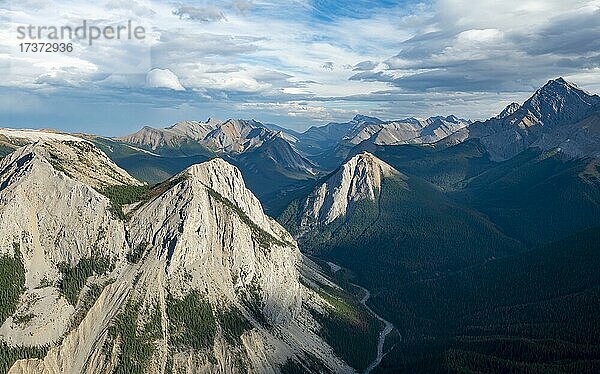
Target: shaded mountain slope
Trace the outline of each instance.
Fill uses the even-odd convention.
[[[244,372],[279,372],[291,367],[307,372],[355,372],[338,355],[350,360],[346,345],[337,343],[335,351],[331,346],[338,338],[324,334],[325,324],[334,319],[344,327],[357,323],[365,326],[358,334],[365,344],[374,346],[378,325],[352,304],[332,302],[345,293],[314,270],[308,271],[293,239],[281,226],[264,214],[260,203],[246,187],[239,169],[219,159],[192,166],[171,180],[154,188],[144,186],[110,161],[103,153],[88,142],[52,139],[36,142],[15,152],[0,162],[0,264],[3,299],[0,349],[3,368],[15,373],[52,372],[141,372],[202,371],[227,373]],[[123,218],[114,214],[113,206],[116,201],[134,203],[122,207],[126,214]],[[344,317],[349,312],[359,319],[354,320]]]
[[[600,229],[596,227],[530,251],[490,262],[436,279],[430,279],[398,285],[399,298],[386,292],[376,296],[388,311],[396,315],[404,340],[386,358],[377,372],[390,373],[405,370],[430,373],[454,371],[515,372],[597,372],[600,368],[600,307],[600,276],[597,269],[600,264]]]

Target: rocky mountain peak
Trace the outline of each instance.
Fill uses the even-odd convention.
[[[568,149],[569,155],[578,157],[596,154],[594,143],[597,143],[595,134],[589,131],[589,126],[580,124],[600,111],[600,97],[589,93],[562,78],[558,78],[549,81],[520,106],[514,103],[508,106],[500,115],[483,122],[477,122],[468,127],[468,138],[478,138],[485,145],[493,160],[499,161],[509,159],[529,147],[538,147],[545,150],[555,148]]]
[[[0,334],[4,345],[29,347],[52,346],[42,359],[22,359],[13,365],[15,372],[114,372],[127,354],[126,346],[135,338],[135,344],[152,347],[140,362],[148,372],[163,372],[170,361],[174,371],[237,372],[277,372],[281,364],[290,359],[298,360],[309,354],[333,372],[352,372],[316,332],[319,326],[307,307],[319,308],[317,296],[300,283],[301,255],[293,238],[274,220],[265,215],[257,198],[246,188],[239,170],[222,159],[215,159],[194,166],[148,192],[131,210],[127,220],[116,218],[111,212],[112,200],[98,192],[100,186],[140,183],[123,174],[89,142],[39,141],[15,152],[0,162],[0,252],[21,260],[24,270],[23,293],[9,302],[15,307],[3,318]],[[18,321],[17,315],[31,315],[26,322]]]
[[[206,121],[184,121],[178,122],[164,130],[171,130],[176,133],[184,137],[187,137],[199,141],[203,140],[209,132],[217,127],[221,122],[215,119],[210,118]]]
[[[430,117],[423,121],[426,126],[434,129],[443,128],[447,129],[449,133],[451,133],[470,124],[469,120],[459,118],[454,115],[447,116],[436,116]]]
[[[264,214],[260,202],[245,186],[240,171],[222,159],[217,158],[192,166],[171,180],[173,187],[148,204],[136,211],[130,222],[132,241],[149,243],[164,261],[168,275],[169,288],[176,293],[185,294],[195,289],[205,293],[211,302],[216,304],[225,300],[243,305],[252,287],[259,288],[268,308],[259,310],[272,322],[290,319],[295,312],[300,295],[297,287],[299,252],[291,236],[273,220]],[[286,291],[281,290],[278,285],[286,285]],[[279,279],[275,284],[270,283],[274,279]]]
[[[139,186],[143,184],[111,161],[107,155],[91,143],[81,139],[75,140],[40,140],[19,149],[8,156],[3,162],[4,173],[11,168],[20,168],[23,164],[22,160],[30,160],[31,165],[42,163],[53,166],[54,170],[82,183],[98,189],[110,186],[125,185],[135,185]]]
[[[220,158],[216,158],[200,164],[193,165],[180,174],[193,183],[200,183],[205,187],[217,193],[233,203],[254,221],[255,223],[262,224],[266,222],[267,218],[263,213],[261,204],[251,191],[246,188],[242,175],[239,169],[224,160]]]
[[[146,147],[156,151],[157,148],[170,146],[175,147],[182,143],[185,138],[179,133],[172,128],[162,129],[158,129],[148,126],[144,126],[142,129],[132,134],[120,137],[116,137],[115,140],[137,145],[138,146]]]
[[[314,224],[328,224],[345,215],[352,210],[357,201],[366,200],[376,200],[381,188],[383,179],[389,177],[398,177],[405,178],[402,174],[386,163],[367,151],[353,157],[346,162],[321,185],[316,188],[309,196],[304,204],[304,214],[301,225],[306,226]]]
[[[515,102],[513,102],[504,108],[501,112],[496,118],[502,119],[507,117],[511,115],[521,108],[521,105]]]
[[[378,118],[359,114],[358,114],[353,117],[352,122],[360,123],[379,124],[383,123],[385,121],[383,121]]]
[[[592,95],[573,84],[561,78],[550,81],[532,95],[514,115],[518,121],[523,121],[527,118],[534,125],[541,122],[546,125],[563,125],[573,123],[581,120],[586,117],[594,111],[599,109],[600,99],[599,95]]]
[[[259,123],[253,120],[239,120],[229,119],[207,134],[202,143],[208,147],[219,152],[237,154],[242,153],[260,146],[266,140],[276,135],[277,133],[266,128]]]

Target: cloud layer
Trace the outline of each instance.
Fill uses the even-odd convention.
[[[508,102],[522,100],[547,80],[561,75],[590,90],[600,90],[600,0],[556,1],[520,0],[494,1],[440,0],[431,2],[361,1],[350,3],[343,1],[201,1],[173,3],[150,0],[112,0],[96,3],[25,0],[0,4],[0,70],[4,78],[0,85],[0,95],[7,97],[19,91],[19,105],[0,106],[0,125],[68,128],[77,125],[83,130],[109,134],[126,132],[146,123],[162,126],[179,119],[204,118],[209,116],[255,118],[299,129],[333,120],[344,120],[358,112],[387,118],[452,114],[477,119],[494,115]],[[79,25],[84,18],[91,24],[116,26],[131,21],[146,28],[145,40],[100,40],[90,47],[75,39],[73,53],[32,54],[19,52],[16,27],[24,25]]]

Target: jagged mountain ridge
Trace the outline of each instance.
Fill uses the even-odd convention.
[[[149,126],[145,126],[137,132],[130,135],[115,138],[115,140],[133,144],[155,150],[162,147],[177,147],[187,141],[192,140],[200,141],[204,139],[208,133],[215,129],[221,122],[210,118],[206,122],[198,121],[184,121],[176,123],[169,127],[162,129],[157,129]]]
[[[424,119],[408,118],[399,120],[385,121],[372,117],[357,114],[351,121],[344,123],[332,123],[319,127],[311,127],[305,132],[299,135],[298,147],[308,151],[334,147],[339,143],[345,143],[351,146],[367,141],[377,145],[426,144],[433,143],[446,137],[469,125],[471,121],[458,118],[454,115],[446,116],[435,116]]]
[[[286,139],[281,131],[273,131],[266,125],[254,120],[229,119],[225,121],[212,119],[205,121],[183,121],[163,129],[158,129],[146,126],[136,133],[126,136],[114,138],[116,140],[144,147],[152,150],[156,150],[162,147],[178,147],[186,142],[193,141],[198,143],[217,153],[234,155],[246,152],[259,147],[266,141],[278,136]]]
[[[255,372],[278,372],[290,359],[303,367],[312,360],[336,372],[353,372],[351,368],[338,358],[317,333],[319,326],[307,309],[324,310],[328,305],[314,293],[299,283],[301,258],[294,240],[273,220],[264,215],[260,203],[245,186],[238,169],[219,159],[191,167],[154,192],[150,200],[131,207],[131,218],[127,223],[112,216],[110,200],[96,190],[103,186],[117,186],[119,181],[88,185],[95,178],[63,171],[61,165],[71,159],[49,156],[47,149],[94,147],[86,142],[41,141],[22,148],[2,161],[0,196],[0,255],[23,260],[25,293],[15,301],[15,307],[0,329],[1,339],[11,346],[52,346],[42,359],[20,360],[12,367],[11,372],[104,372],[132,364],[126,344],[139,344],[150,349],[150,356],[136,358],[151,372],[178,370],[231,373],[249,368]],[[198,342],[187,332],[194,323],[181,324],[182,312],[180,305],[196,305],[198,313],[205,313],[209,325],[199,331],[211,332],[205,340]],[[64,291],[72,273],[84,263],[93,268],[76,293]],[[120,170],[104,156],[93,161],[106,164],[104,170]],[[131,323],[144,333],[129,335],[122,329]],[[98,149],[91,154],[103,155]]]
[[[336,157],[341,161],[350,153],[349,148],[356,146],[367,148],[366,143],[378,145],[429,144],[440,146],[452,146],[470,139],[479,139],[487,149],[493,161],[503,161],[511,158],[530,147],[546,150],[557,148],[567,157],[575,158],[590,157],[600,157],[600,144],[598,116],[600,109],[600,96],[589,93],[562,78],[549,81],[521,105],[517,103],[511,103],[496,116],[485,121],[472,122],[452,116],[445,117],[437,116],[423,120],[412,118],[393,121],[382,121],[376,118],[358,115],[348,123],[333,123],[320,127],[312,127],[300,136],[296,147],[313,155],[326,151],[324,158]]]
[[[431,117],[423,120],[414,118],[409,118],[395,121],[368,123],[361,124],[357,127],[353,128],[350,133],[345,136],[343,140],[355,145],[365,141],[369,141],[377,145],[421,144],[425,144],[434,143],[444,138],[469,125],[470,121],[458,118],[455,116],[451,115],[446,117],[440,116]]]
[[[261,200],[268,212],[279,212],[288,202],[275,201],[284,194],[291,193],[313,183],[323,172],[316,164],[305,157],[294,146],[295,137],[280,131],[269,130],[275,125],[266,125],[253,120],[229,120],[225,121],[211,120],[199,123],[192,121],[178,123],[169,128],[160,130],[152,129],[153,132],[168,135],[177,129],[179,144],[165,146],[145,140],[143,131],[124,138],[109,139],[95,138],[94,142],[103,149],[119,164],[131,171],[137,176],[152,183],[162,182],[161,176],[170,177],[192,164],[216,157],[222,157],[238,167],[242,171],[246,183]],[[184,132],[189,134],[195,132],[200,135],[191,137],[183,136]],[[203,127],[201,131],[194,130],[199,126]],[[152,144],[158,144],[157,148],[152,149]],[[131,152],[132,146],[138,152]]]
[[[546,151],[555,148],[561,148],[564,154],[571,157],[598,157],[600,153],[598,130],[597,114],[600,110],[600,97],[589,93],[566,81],[562,77],[550,81],[536,92],[520,106],[512,104],[499,115],[484,122],[476,122],[464,130],[462,140],[470,138],[480,139],[488,150],[493,160],[500,161],[510,159],[529,147],[536,147]],[[578,147],[578,142],[582,142],[582,147]]]
[[[303,214],[300,225],[303,230],[313,225],[329,224],[341,217],[345,216],[352,210],[355,203],[362,200],[375,200],[381,189],[382,180],[387,177],[406,178],[402,174],[386,163],[367,152],[363,152],[353,157],[345,163],[322,184],[315,189],[307,198],[302,207]]]

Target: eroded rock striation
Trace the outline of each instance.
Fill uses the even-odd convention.
[[[0,256],[16,268],[14,290],[3,311],[0,338],[7,349],[43,347],[37,357],[18,359],[10,369],[10,373],[111,372],[117,370],[132,372],[276,373],[289,365],[311,371],[354,372],[318,334],[320,326],[311,313],[328,304],[300,281],[303,261],[295,241],[279,224],[264,214],[260,203],[246,187],[238,169],[221,159],[215,159],[189,168],[170,180],[153,188],[143,185],[111,162],[102,152],[86,141],[43,139],[22,148],[5,158],[0,165]],[[135,203],[122,207],[127,214],[125,219],[115,214],[114,206],[136,195]]]

